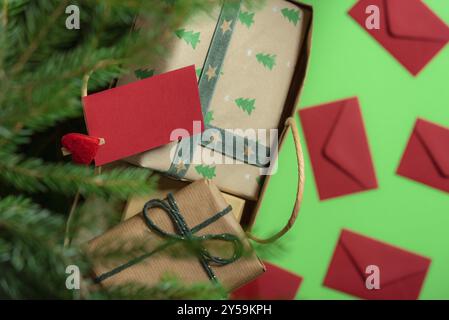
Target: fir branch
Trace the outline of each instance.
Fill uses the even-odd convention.
[[[58,244],[61,240],[61,234],[63,223],[62,218],[38,207],[31,200],[21,197],[10,196],[0,200],[0,233],[2,241],[0,241],[0,267],[2,271],[2,277],[0,281],[0,296],[23,299],[24,298],[50,297],[59,298],[71,298],[69,290],[62,290],[52,284],[57,283],[63,284],[65,277],[64,270],[70,255],[66,255]]]
[[[4,1],[3,3],[2,12],[2,26],[5,28],[7,26],[8,20],[8,1]]]
[[[44,87],[37,91],[33,94],[30,103],[31,107],[26,108],[30,111],[26,114],[17,114],[16,108],[11,108],[11,113],[8,117],[8,123],[5,124],[14,125],[16,131],[26,128],[36,132],[54,126],[59,122],[71,118],[82,115],[82,111],[80,99],[74,98],[66,98],[72,92],[79,90],[78,86],[69,83],[58,90],[50,86]],[[25,107],[30,106],[25,101],[24,105]]]
[[[0,148],[1,152],[5,153],[14,154],[17,150],[17,146],[21,144],[30,143],[30,138],[32,131],[28,129],[23,129],[18,127],[11,130],[0,125]]]
[[[64,9],[69,5],[69,0],[64,0],[60,2],[60,3],[49,17],[46,24],[42,27],[40,31],[36,37],[30,44],[27,49],[19,58],[16,64],[12,66],[11,73],[12,75],[16,74],[21,71],[34,52],[38,47],[53,25],[57,19],[64,11]]]
[[[13,230],[25,237],[32,237],[33,240],[40,238],[49,241],[55,237],[55,233],[51,234],[48,233],[48,229],[57,230],[62,230],[63,222],[62,217],[51,215],[49,211],[41,209],[28,198],[11,196],[0,199],[0,230],[4,231],[6,229]]]
[[[105,289],[103,291],[91,293],[89,297],[91,299],[145,299],[173,299],[177,300],[182,299],[200,299],[204,300],[217,299],[221,299],[227,295],[225,290],[221,287],[207,282],[190,285],[184,284],[175,277],[167,274],[155,287],[148,287],[137,284],[130,283]]]
[[[45,163],[38,159],[30,158],[24,159],[20,156],[7,154],[0,152],[0,180],[15,187],[15,188],[29,192],[50,191],[73,195],[79,190],[81,194],[88,195],[93,194],[101,196],[114,196],[124,200],[131,195],[139,195],[148,194],[151,190],[151,184],[148,183],[148,178],[151,172],[145,169],[131,168],[121,169],[116,169],[95,175],[93,169],[89,167],[72,165],[73,164],[55,164]]]

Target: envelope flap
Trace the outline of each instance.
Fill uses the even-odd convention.
[[[379,241],[357,234],[347,230],[343,230],[340,240],[340,243],[345,249],[364,278],[369,275],[365,273],[367,265],[375,265],[379,267],[381,288],[390,284],[401,280],[413,275],[421,273],[426,271],[430,263],[429,259]]]
[[[367,148],[367,140],[362,120],[362,116],[356,99],[343,101],[335,122],[327,140],[324,146],[324,155],[363,187],[369,187],[374,178],[372,172],[372,168],[367,168],[367,164],[371,163],[370,151]]]
[[[422,142],[431,156],[435,164],[439,170],[442,175],[449,178],[449,129],[443,127],[420,119],[416,125],[416,131],[420,138]]]
[[[383,0],[386,8],[387,26],[389,31],[396,37],[407,38],[412,40],[435,41],[447,40],[449,36],[449,29],[425,4],[420,1],[398,0]]]

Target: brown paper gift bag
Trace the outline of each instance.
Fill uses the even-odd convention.
[[[99,252],[108,252],[138,243],[143,245],[143,252],[137,252],[131,249],[132,255],[125,258],[115,259],[106,263],[100,259],[94,262],[94,271],[97,282],[105,286],[119,285],[129,283],[136,283],[151,287],[155,285],[166,275],[174,275],[185,284],[204,283],[215,279],[221,283],[225,289],[230,291],[250,281],[264,272],[264,266],[254,253],[239,224],[233,216],[229,206],[223,198],[220,192],[214,184],[205,180],[199,180],[178,191],[173,198],[179,210],[181,218],[172,212],[173,204],[165,202],[166,209],[156,206],[130,219],[123,222],[103,235],[92,240],[88,245],[88,251],[94,256]],[[198,252],[179,255],[172,255],[170,250],[174,247],[181,252],[185,252],[184,241],[191,230],[195,241],[201,246]],[[224,261],[229,263],[219,263]]]
[[[244,183],[245,188],[254,196],[254,191],[257,195],[255,197],[240,195],[245,198],[249,208],[243,215],[241,224],[246,231],[248,237],[253,240],[260,243],[271,243],[282,237],[293,225],[298,215],[302,200],[305,180],[304,173],[304,162],[300,138],[294,117],[296,104],[298,104],[300,95],[306,75],[311,46],[312,24],[313,12],[312,7],[295,1],[281,1],[297,7],[302,10],[304,21],[304,41],[295,63],[295,69],[280,121],[279,128],[281,131],[279,142],[279,152],[285,142],[287,134],[291,131],[293,135],[296,150],[298,173],[298,180],[295,201],[290,218],[282,229],[271,236],[263,239],[252,234],[251,231],[259,211],[262,205],[264,196],[268,189],[271,176],[267,176],[263,179],[257,181],[258,186],[253,188]],[[233,184],[237,181],[236,176],[247,178],[254,176],[249,170],[255,170],[258,172],[259,168],[244,163],[239,165],[231,165],[232,170],[225,170],[219,175],[223,177],[225,183],[218,183],[218,187],[222,191],[231,193],[232,189],[226,186]],[[148,156],[151,161],[159,159],[161,167],[155,166],[148,166],[130,159],[127,161],[146,167],[153,167],[155,170],[163,172],[168,170],[170,163],[166,161],[169,150],[176,142],[171,145],[164,146],[142,154],[142,158]],[[134,80],[128,77],[118,82],[123,84]],[[87,92],[87,77],[84,82],[84,91]],[[206,148],[197,149],[203,152]],[[238,191],[233,193],[239,195]],[[261,186],[259,191],[259,183]]]

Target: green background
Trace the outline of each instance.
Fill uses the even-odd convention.
[[[300,299],[353,299],[354,297],[326,287],[322,285],[330,260],[341,230],[345,228],[389,243],[431,258],[431,266],[420,295],[420,299],[449,299],[449,195],[437,190],[396,175],[395,172],[417,117],[421,117],[449,127],[449,45],[444,48],[418,76],[414,77],[347,14],[357,0],[310,0],[302,2],[314,5],[314,14],[312,48],[308,74],[298,108],[304,108],[339,99],[355,96],[359,97],[379,183],[379,189],[325,201],[319,201],[309,155],[303,138],[306,169],[306,182],[304,198],[298,221],[291,231],[276,245],[268,256],[268,260],[302,276],[304,280],[296,297]],[[290,135],[280,155],[278,172],[273,177],[254,230],[261,234],[268,234],[283,226],[289,216],[295,196],[297,171],[292,137]],[[449,8],[446,1],[436,0],[425,0],[426,4],[449,25]]]

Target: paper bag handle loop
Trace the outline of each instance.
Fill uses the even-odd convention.
[[[288,232],[294,224],[298,216],[303,196],[305,178],[304,173],[304,161],[302,149],[301,142],[298,130],[294,117],[289,117],[286,121],[285,125],[291,129],[293,135],[296,153],[297,162],[298,170],[298,179],[296,197],[295,203],[290,217],[288,221],[284,227],[278,232],[272,236],[266,239],[258,238],[248,231],[246,234],[248,238],[256,242],[263,244],[268,244],[274,242],[280,238]]]

